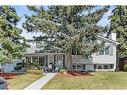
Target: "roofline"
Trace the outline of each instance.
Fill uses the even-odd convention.
[[[37,55],[54,55],[61,54],[65,54],[63,53],[25,53],[24,56],[31,55],[31,56],[34,55],[32,56]]]
[[[116,41],[108,38],[107,38],[103,36],[97,35],[99,36],[97,36],[99,40],[101,40],[105,41],[109,43],[111,43],[116,46],[116,45],[121,44]]]

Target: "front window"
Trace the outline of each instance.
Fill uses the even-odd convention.
[[[31,57],[30,56],[26,56],[26,62],[29,62],[27,63],[31,62]]]
[[[103,68],[105,69],[109,69],[109,65],[104,65]]]
[[[32,59],[33,63],[35,63],[35,65],[38,61],[38,57],[37,56],[33,56]]]
[[[44,57],[39,57],[39,64],[42,66],[44,66]]]
[[[76,69],[76,67],[77,66],[73,65],[73,69]]]
[[[75,70],[79,70],[83,69],[83,66],[81,65],[73,65],[73,69]]]
[[[99,65],[98,64],[97,69],[103,69],[102,66],[103,65]]]
[[[104,64],[102,65],[97,65],[97,69],[113,69],[113,66],[115,65],[111,64]]]
[[[82,69],[82,66],[81,65],[77,65],[77,69]]]
[[[113,69],[114,65],[112,64],[110,64],[110,69]]]

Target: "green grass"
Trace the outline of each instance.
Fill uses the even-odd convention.
[[[66,77],[56,76],[45,85],[42,89],[127,89],[127,73],[125,72],[93,72],[94,74],[93,76],[77,77]]]
[[[36,74],[28,74],[24,75],[20,75],[15,78],[8,80],[7,80],[9,84],[10,82],[11,88],[9,89],[22,89],[26,87],[36,80],[42,77],[42,75]]]

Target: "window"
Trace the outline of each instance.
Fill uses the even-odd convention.
[[[30,56],[26,56],[26,62],[29,62],[27,63],[31,62],[31,57]]]
[[[109,55],[109,46],[105,48],[105,55]]]
[[[77,65],[77,69],[82,69],[82,66],[81,65]]]
[[[102,69],[102,65],[98,65],[97,68],[98,69]]]
[[[72,55],[80,55],[79,51],[77,49],[73,48],[72,51]]]
[[[62,61],[63,60],[63,56],[61,55],[57,55],[56,58],[57,63],[60,59]]]
[[[33,63],[37,63],[38,61],[38,57],[37,56],[33,56],[32,59]]]
[[[76,67],[77,66],[73,65],[73,69],[76,69]]]
[[[113,66],[115,65],[111,64],[100,64],[102,65],[97,65],[97,69],[113,69]]]
[[[110,69],[113,69],[114,67],[114,65],[112,64],[110,64]]]
[[[104,50],[100,50],[99,53],[99,55],[104,55]]]
[[[109,55],[109,47],[111,46],[108,46],[99,51],[99,55]]]
[[[109,65],[104,65],[103,68],[105,69],[109,69]]]
[[[72,51],[72,55],[76,55],[76,50],[74,48]]]
[[[42,67],[44,64],[44,60],[43,62],[44,58],[45,57],[39,57],[39,63]]]

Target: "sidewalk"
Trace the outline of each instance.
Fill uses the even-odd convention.
[[[46,75],[34,82],[30,85],[23,90],[32,89],[40,89],[50,80],[57,74],[55,73],[46,73]]]

